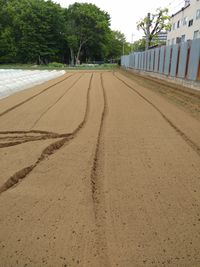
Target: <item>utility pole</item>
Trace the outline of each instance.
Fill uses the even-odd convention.
[[[146,43],[145,50],[148,50],[149,46],[149,42],[150,30],[150,18],[151,14],[149,12],[147,15],[147,20],[146,27],[147,25],[146,32],[147,32],[146,37]]]
[[[133,40],[134,34],[132,32],[131,45],[131,51],[133,54]]]

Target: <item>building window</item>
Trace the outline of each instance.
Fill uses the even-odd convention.
[[[189,21],[188,27],[191,27],[193,24],[193,20],[194,19],[190,20]]]
[[[181,42],[185,42],[185,35],[182,35],[181,38]]]
[[[187,24],[188,18],[186,17],[185,16],[182,20],[182,24],[183,26]]]
[[[199,31],[197,30],[198,31],[194,31],[193,39],[197,39],[199,36]]]
[[[180,20],[178,20],[177,24],[177,28],[181,27],[180,26]]]
[[[200,19],[200,9],[198,9],[196,13],[196,19]]]
[[[173,23],[173,25],[172,29],[175,30],[176,28],[176,23]]]

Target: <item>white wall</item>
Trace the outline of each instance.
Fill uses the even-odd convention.
[[[171,44],[176,43],[176,38],[179,37],[181,38],[184,34],[185,36],[185,41],[194,39],[194,32],[196,31],[198,32],[196,38],[200,38],[200,0],[190,0],[190,5],[181,11],[180,11],[174,15],[171,19],[172,28],[171,31],[168,33],[167,38],[167,44]],[[192,20],[193,18],[193,25],[189,27],[189,21]],[[187,17],[185,26],[183,23],[183,19]],[[178,20],[179,22],[179,29],[177,26]],[[173,28],[174,23],[175,25],[175,29],[173,29]],[[199,14],[199,16],[197,19],[197,14]]]

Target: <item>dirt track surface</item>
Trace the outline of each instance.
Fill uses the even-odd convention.
[[[178,266],[200,266],[200,122],[185,110],[144,86],[136,80],[129,78],[121,72],[73,72],[40,86],[18,93],[0,101],[0,254],[0,267],[23,266],[103,267]]]

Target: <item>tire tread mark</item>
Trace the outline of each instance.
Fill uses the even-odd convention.
[[[105,205],[105,201],[104,196],[102,185],[102,181],[99,180],[98,176],[98,172],[100,152],[100,147],[102,135],[104,127],[105,118],[108,109],[106,96],[105,89],[103,81],[103,74],[101,73],[100,75],[102,91],[103,93],[103,106],[98,133],[96,145],[94,155],[92,168],[90,177],[91,185],[92,196],[94,212],[96,227],[96,234],[97,252],[99,256],[100,262],[100,266],[106,266],[104,267],[110,266],[110,262],[107,251],[108,249],[105,230],[105,217],[104,219],[105,214],[104,209]]]
[[[27,134],[31,133],[42,134],[58,134],[56,133],[47,131],[37,130],[31,130],[29,131],[0,131],[0,135],[3,134],[1,135],[10,134]]]
[[[163,118],[179,135],[197,154],[199,157],[200,155],[200,146],[198,145],[193,141],[181,130],[163,113],[160,109],[143,95],[137,91],[137,90],[122,79],[117,76],[116,73],[113,73],[114,76],[124,84],[138,95],[155,109]]]
[[[32,142],[45,140],[52,139],[56,139],[70,136],[72,134],[59,134],[61,135],[57,134],[59,135],[45,135],[35,136],[27,137],[23,137],[23,139],[21,138],[23,140],[12,141],[8,142],[0,143],[0,148],[4,148],[14,146],[23,144],[28,142]]]
[[[89,84],[86,97],[86,106],[83,120],[82,121],[72,133],[65,137],[47,146],[42,152],[35,163],[22,169],[18,171],[9,178],[8,179],[4,184],[0,186],[0,194],[1,194],[16,185],[20,181],[29,175],[34,169],[37,166],[49,156],[53,154],[71,140],[75,138],[80,131],[85,125],[88,119],[89,109],[90,109],[89,96],[91,89],[93,74],[92,74],[90,78]]]
[[[30,129],[32,130],[41,119],[46,113],[50,110],[64,97],[74,86],[81,78],[84,74],[80,75],[76,81],[68,88],[67,89],[55,102],[51,105],[41,114],[40,115],[36,121],[35,121]]]
[[[155,84],[155,85],[158,84],[164,86],[165,88],[169,88],[176,92],[177,90],[180,94],[180,92],[185,96],[191,96],[200,99],[200,94],[197,93],[199,92],[195,89],[191,89],[194,91],[196,90],[196,92],[195,92],[189,91],[187,87],[184,87],[184,85],[178,84],[172,84],[172,82],[167,81],[167,85],[165,80],[162,81],[161,79],[148,76],[144,76],[138,73],[133,72],[135,73],[133,74],[137,77],[134,79],[137,83],[137,81],[142,79],[145,82],[149,81]],[[129,71],[122,69],[121,72],[129,72]],[[125,77],[130,78],[123,73],[122,75],[127,76]]]
[[[96,197],[94,196],[97,189],[96,188],[95,179],[96,181],[96,171],[98,166],[99,150],[100,144],[100,140],[102,135],[104,120],[106,112],[107,103],[106,101],[105,90],[103,85],[102,72],[101,75],[101,81],[103,96],[103,109],[101,115],[100,124],[98,133],[97,140],[94,157],[92,169],[91,176],[91,181],[92,189],[93,199]]]
[[[42,131],[32,130],[35,126],[46,113],[52,108],[68,93],[70,89],[72,89],[74,85],[78,82],[83,75],[84,74],[80,75],[76,81],[68,88],[67,89],[52,105],[46,109],[34,123],[32,127],[31,126],[30,131],[13,131],[11,132],[7,131],[0,132],[0,134],[17,133],[25,133],[23,134],[32,133],[40,133],[45,134],[47,135],[37,137],[27,138],[25,140],[21,141],[16,141],[0,144],[0,148],[3,148],[12,146],[19,145],[23,143],[35,141],[50,139],[65,137],[70,135],[70,133],[66,134],[58,134],[50,132]],[[5,139],[7,138],[5,137],[4,137]]]
[[[57,82],[52,85],[49,86],[40,92],[30,97],[15,105],[9,108],[1,113],[0,112],[0,117],[17,108],[26,103],[30,101],[36,97],[40,95],[48,90],[54,86],[55,86],[63,82],[74,75],[76,74],[72,74],[72,75],[66,77],[60,81]]]

